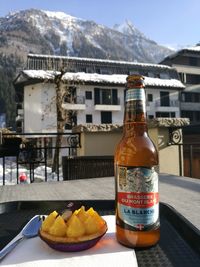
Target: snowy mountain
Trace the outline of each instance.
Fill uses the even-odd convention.
[[[25,57],[28,52],[38,53],[75,56],[82,57],[109,58],[109,59],[156,63],[172,52],[170,49],[159,45],[146,37],[128,21],[121,25],[116,26],[112,29],[94,22],[85,20],[71,16],[62,12],[54,12],[31,9],[13,13],[0,19],[0,53],[13,54]]]

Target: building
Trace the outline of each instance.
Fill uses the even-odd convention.
[[[70,89],[71,95],[64,98],[63,103],[63,108],[72,111],[72,116],[71,125],[66,125],[66,129],[70,129],[72,126],[82,124],[122,124],[123,120],[124,98],[124,92],[127,75],[135,73],[145,76],[145,84],[147,99],[147,114],[149,118],[160,117],[180,117],[179,92],[183,90],[184,86],[179,79],[177,71],[173,68],[165,65],[140,63],[119,61],[96,59],[68,57],[37,55],[30,54],[28,56],[26,69],[20,72],[14,82],[17,98],[18,115],[17,118],[17,127],[18,131],[27,132],[56,132],[56,127],[57,123],[55,97],[56,97],[55,82],[55,77],[63,69],[66,71],[62,77],[62,87]]]
[[[165,58],[161,63],[176,68],[182,82],[185,86],[184,90],[180,91],[180,107],[181,117],[188,118],[190,119],[190,126],[183,128],[183,140],[184,170],[184,175],[192,177],[200,178],[200,169],[199,165],[200,155],[200,95],[200,45],[197,45],[193,47],[188,47],[177,52]]]
[[[182,91],[180,91],[180,107],[181,117],[186,117],[190,119],[191,124],[200,124],[200,45],[195,45],[197,46],[185,48],[165,58],[160,64],[165,64],[172,67],[176,69],[179,75],[180,79],[185,86],[185,89]]]

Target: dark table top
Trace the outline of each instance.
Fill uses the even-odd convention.
[[[160,203],[161,234],[161,238],[159,242],[156,246],[146,249],[135,249],[139,267],[144,266],[152,267],[159,266],[179,266],[183,267],[186,266],[190,267],[195,266],[200,266],[200,231],[196,228],[179,213],[168,205],[164,203]],[[22,228],[27,221],[37,214],[48,214],[53,210],[61,211],[66,208],[66,204],[71,201],[14,201],[16,202],[1,203],[0,206],[0,249],[4,247]],[[82,200],[78,201],[73,201],[75,209],[83,205],[87,207],[93,207],[102,215],[114,214],[115,204],[113,200]]]

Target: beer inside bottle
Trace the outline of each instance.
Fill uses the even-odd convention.
[[[127,77],[123,132],[123,136],[116,149],[115,154],[116,208],[116,232],[117,240],[122,244],[129,247],[148,247],[156,244],[160,237],[159,210],[158,176],[156,170],[156,166],[158,166],[158,154],[156,149],[148,134],[146,116],[146,106],[144,84],[144,78],[139,75],[131,75]]]

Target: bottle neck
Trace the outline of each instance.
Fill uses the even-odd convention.
[[[134,88],[130,88],[126,89],[125,109],[124,114],[124,133],[130,133],[132,130],[140,135],[144,134],[147,130],[146,111],[146,105],[145,92],[143,87],[136,87]]]

